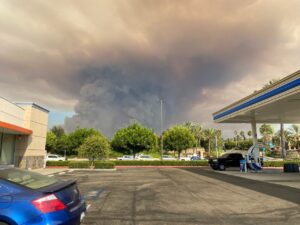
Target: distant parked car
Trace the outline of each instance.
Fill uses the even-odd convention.
[[[64,161],[67,159],[65,157],[53,154],[50,154],[46,156],[46,161]]]
[[[187,157],[189,156],[185,157],[180,157],[180,159],[178,160],[183,161],[190,161],[191,159],[191,157]]]
[[[86,210],[86,204],[77,187],[76,180],[61,181],[54,178],[46,176],[33,172],[27,170],[23,170],[11,167],[0,165],[0,225],[15,225],[19,224],[28,225],[64,224],[73,224],[79,225],[85,214]]]
[[[162,158],[162,160],[171,161],[171,160],[175,160],[177,159],[169,155],[163,155]]]
[[[121,157],[116,158],[119,160],[134,160],[134,157],[130,155],[124,155]]]
[[[156,158],[155,158],[149,155],[141,155],[139,156],[138,156],[137,160],[146,161],[156,161],[160,159]]]
[[[243,155],[239,153],[228,153],[223,155],[219,158],[215,159],[210,159],[209,162],[210,166],[215,170],[220,170],[222,171],[227,169],[225,168],[232,167],[240,167],[240,160],[245,158],[243,156]]]
[[[189,159],[192,161],[195,161],[200,160],[202,159],[198,156],[193,156]]]

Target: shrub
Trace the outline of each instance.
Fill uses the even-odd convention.
[[[69,168],[89,168],[90,164],[88,161],[71,161],[69,164]]]
[[[68,166],[69,165],[69,161],[47,161],[46,164],[46,166]]]
[[[128,161],[122,160],[120,161],[115,161],[115,164],[121,166],[208,166],[208,161],[203,160],[197,161],[142,161],[136,160]]]
[[[111,169],[115,168],[115,164],[114,162],[110,162],[96,161],[94,164],[96,169]]]
[[[268,161],[264,162],[264,167],[282,167],[285,165],[283,164],[290,163],[295,163],[299,165],[300,167],[300,161],[295,160],[293,161],[286,160],[284,161]]]

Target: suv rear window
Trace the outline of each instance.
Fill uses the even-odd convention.
[[[0,170],[0,178],[29,188],[33,189],[37,189],[45,187],[53,184],[57,182],[58,181],[54,178],[42,175],[41,174],[25,170],[18,169],[14,168],[12,168],[8,169]]]

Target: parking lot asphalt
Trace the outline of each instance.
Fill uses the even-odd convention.
[[[81,191],[85,196],[90,207],[83,223],[84,225],[93,224],[118,225],[116,224],[149,225],[160,225],[217,224],[300,224],[300,193],[298,189],[260,181],[256,181],[226,174],[219,173],[206,168],[127,168],[109,172],[97,171],[75,171],[56,176],[61,179],[77,179]]]

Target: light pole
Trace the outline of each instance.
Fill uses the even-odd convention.
[[[163,101],[161,98],[160,102],[161,110],[161,147],[160,145],[161,149],[161,161],[163,158]]]

